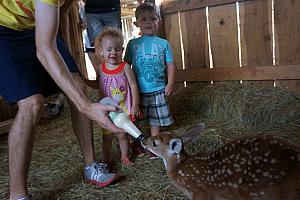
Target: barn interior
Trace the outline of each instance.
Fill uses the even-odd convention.
[[[205,129],[198,139],[185,146],[186,151],[191,155],[201,152],[211,152],[231,140],[242,136],[268,133],[284,139],[293,144],[300,145],[300,23],[300,2],[292,0],[212,0],[208,1],[190,0],[156,0],[155,3],[160,7],[162,22],[158,35],[168,40],[172,47],[176,68],[176,86],[174,94],[169,98],[170,107],[175,123],[163,130],[174,130],[179,136],[190,126],[201,122],[205,123]],[[63,112],[53,118],[47,115],[43,116],[37,131],[29,176],[29,192],[37,199],[187,199],[184,195],[173,186],[166,175],[163,162],[159,159],[151,160],[146,156],[136,158],[133,166],[123,167],[120,162],[120,152],[117,139],[114,140],[113,153],[116,171],[123,176],[119,182],[104,188],[100,188],[86,184],[82,177],[83,162],[78,143],[72,129],[69,106],[65,101]],[[9,199],[8,153],[8,134],[17,110],[17,105],[8,105],[0,95],[0,199]],[[69,33],[70,40],[69,47],[84,77],[88,79],[95,79],[83,45],[82,29],[79,23],[78,5],[75,1],[68,14],[70,22]],[[134,25],[134,11],[139,2],[131,0],[122,0],[122,31],[126,41],[138,36],[138,31]],[[101,160],[102,129],[94,122],[95,147],[97,159]],[[95,89],[87,88],[89,98],[96,102],[98,93]],[[145,126],[142,131],[147,133],[149,127]]]

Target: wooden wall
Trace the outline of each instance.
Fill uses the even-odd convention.
[[[178,69],[176,79],[178,82],[187,81],[241,81],[258,81],[262,83],[273,87],[274,83],[278,86],[288,88],[294,90],[300,90],[300,45],[300,1],[289,0],[195,0],[179,0],[175,1],[165,1],[162,5],[162,10],[166,38],[172,46],[176,65]]]

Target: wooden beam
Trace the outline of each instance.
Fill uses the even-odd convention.
[[[180,11],[192,10],[195,9],[204,8],[207,6],[211,7],[212,6],[217,6],[221,5],[230,4],[238,2],[251,1],[249,0],[205,0],[176,0],[174,1],[166,1],[162,3],[162,13],[165,14],[169,14],[174,13]]]
[[[296,65],[290,65],[270,66],[248,67],[230,67],[214,68],[210,69],[206,68],[195,68],[184,70],[176,70],[176,82],[191,81],[220,81],[243,80],[300,80],[300,64]]]
[[[9,132],[14,120],[15,119],[11,119],[9,120],[5,120],[7,121],[0,122],[0,135],[3,134],[7,133]]]

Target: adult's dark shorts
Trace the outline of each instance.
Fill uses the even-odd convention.
[[[0,95],[9,103],[13,103],[36,94],[41,94],[45,97],[60,92],[59,88],[39,61],[36,55],[35,34],[35,30],[17,31],[6,27],[0,26]],[[68,67],[70,72],[79,72],[78,68],[66,45],[62,39],[58,36],[56,41],[58,49],[65,62]]]

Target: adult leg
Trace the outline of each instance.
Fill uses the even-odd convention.
[[[9,164],[10,186],[10,198],[11,200],[23,197],[27,194],[27,180],[34,140],[34,135],[36,127],[38,123],[43,106],[44,102],[44,97],[39,94],[34,95],[19,101],[18,102],[19,109],[9,134],[8,140],[9,144]]]
[[[79,142],[85,164],[84,171],[84,175],[85,181],[89,183],[94,184],[100,187],[104,187],[112,183],[119,178],[115,173],[109,173],[105,165],[95,162],[95,157],[94,142],[93,135],[92,122],[84,115],[78,111],[74,105],[70,102],[72,122],[74,132]],[[78,85],[84,92],[85,86],[81,78],[78,74],[73,73],[73,77]]]
[[[88,165],[93,162],[95,161],[95,152],[94,145],[93,130],[92,121],[88,119],[85,115],[78,111],[74,104],[70,101],[69,100],[70,104],[71,116],[73,130],[79,142],[85,164]],[[81,78],[78,73],[73,73],[73,77],[78,85],[78,87],[80,87],[82,91],[85,91],[85,86]]]

